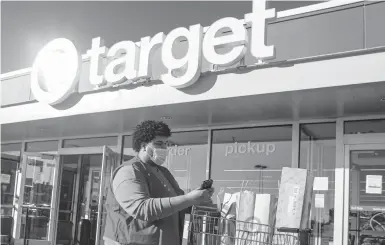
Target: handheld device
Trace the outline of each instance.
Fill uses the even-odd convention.
[[[213,181],[212,179],[208,179],[208,180],[203,181],[201,185],[200,189],[205,190],[203,189],[208,189],[212,187]]]

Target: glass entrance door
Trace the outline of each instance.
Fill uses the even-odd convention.
[[[104,245],[103,237],[106,217],[107,211],[105,207],[105,203],[107,196],[112,175],[114,169],[119,165],[120,160],[119,154],[115,152],[110,148],[104,145],[103,150],[103,160],[101,172],[101,183],[99,193],[100,193],[98,203],[98,211],[96,235],[96,241],[95,245]]]
[[[59,156],[54,154],[32,153],[23,154],[20,168],[16,174],[16,188],[14,202],[14,210],[13,235],[16,244],[41,245],[72,245],[79,244],[78,237],[79,233],[78,224],[81,219],[89,220],[91,224],[91,230],[89,236],[89,245],[103,245],[102,239],[104,231],[106,211],[104,206],[113,169],[118,167],[120,156],[108,147],[96,147],[95,151],[82,154],[77,153],[73,154],[69,151]]]
[[[9,152],[5,153],[1,152],[1,167],[0,165],[1,172],[1,188],[0,192],[1,196],[0,201],[1,199],[1,211],[0,215],[1,221],[1,232],[0,234],[1,242],[7,242],[11,240],[12,235],[13,213],[14,208],[13,201],[14,203],[15,186],[17,174],[17,170],[19,165],[20,159],[20,152]]]
[[[58,174],[59,164],[57,155],[43,154],[29,154],[23,154],[21,168],[17,174],[17,184],[14,204],[15,208],[15,220],[13,230],[13,237],[15,237],[16,243],[20,243],[20,240],[28,240],[28,245],[37,244],[52,244],[54,237],[55,223],[53,222],[57,209],[56,194],[58,191]]]
[[[56,244],[66,245],[70,245],[75,244],[76,231],[76,227],[78,222],[78,216],[79,212],[78,207],[79,199],[79,195],[81,187],[80,176],[81,178],[81,165],[82,155],[66,155],[61,157],[61,167],[60,184],[59,207],[57,220],[56,239]]]
[[[79,232],[79,224],[80,220],[87,220],[91,223],[89,238],[89,245],[103,244],[102,238],[104,231],[104,223],[106,212],[104,206],[111,174],[113,170],[117,165],[119,161],[119,155],[108,147],[104,147],[99,150],[100,153],[76,155],[61,155],[61,167],[62,165],[61,175],[59,207],[59,213],[57,221],[56,245],[74,245],[80,244],[78,240]]]
[[[348,177],[349,183],[348,204],[349,214],[348,227],[345,227],[345,232],[347,232],[349,245],[385,245],[385,144],[367,144],[365,145],[347,145],[345,148],[345,157],[348,170],[349,168]]]

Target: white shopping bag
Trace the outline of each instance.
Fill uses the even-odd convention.
[[[254,215],[255,201],[256,193],[251,191],[241,191],[239,199],[237,203],[237,212],[236,235],[237,239],[236,241],[236,245],[249,245],[252,240],[253,230],[257,227],[253,227],[252,223],[254,220]]]
[[[254,192],[250,191],[243,191],[240,195],[238,209],[238,213],[237,220],[241,222],[237,222],[237,238],[241,238],[237,241],[236,245],[260,245],[265,244],[272,240],[272,227],[274,226],[275,214],[276,198],[269,194],[258,194]]]
[[[238,192],[236,193],[225,193],[223,198],[223,202],[221,201],[222,205],[221,206],[221,237],[221,245],[235,245],[236,231],[236,227],[237,207],[240,193]]]
[[[221,211],[222,215],[222,217],[226,217],[229,213],[231,205],[234,203],[238,204],[240,193],[238,192],[236,193],[232,193],[234,194],[229,193],[225,193],[224,195],[222,207]]]
[[[269,194],[256,194],[255,199],[254,210],[253,225],[252,229],[253,233],[251,240],[253,241],[253,245],[265,244],[272,240],[272,227],[274,226],[275,214],[276,198]]]

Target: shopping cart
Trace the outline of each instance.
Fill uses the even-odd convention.
[[[222,217],[220,212],[216,208],[208,207],[193,207],[190,218],[188,230],[187,245],[306,245],[310,244],[310,230],[304,230],[283,228],[277,229],[273,227],[256,223],[251,220],[250,222],[237,220],[232,216]]]

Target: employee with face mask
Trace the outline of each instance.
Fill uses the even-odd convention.
[[[180,189],[178,184],[172,175],[165,167],[161,166],[165,161],[168,154],[166,143],[171,134],[169,127],[164,122],[145,121],[137,126],[133,134],[133,149],[138,153],[137,157],[119,166],[113,173],[112,178],[105,205],[107,211],[106,222],[103,239],[105,245],[181,245],[183,231],[184,215],[192,205],[197,205],[211,202],[211,197],[213,193],[213,189],[200,190],[199,188],[186,194]]]

